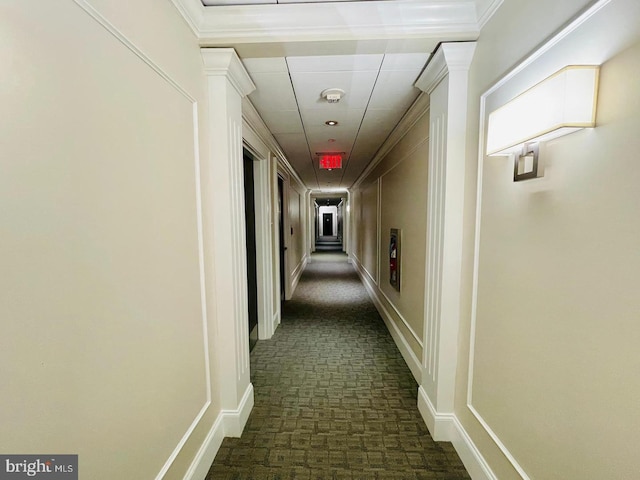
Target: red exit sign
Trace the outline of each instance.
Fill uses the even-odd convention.
[[[338,169],[342,168],[342,156],[335,154],[328,154],[326,155],[320,155],[319,159],[320,163],[320,168],[329,170],[334,169]]]

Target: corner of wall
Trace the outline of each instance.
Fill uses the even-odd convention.
[[[472,479],[475,480],[497,480],[497,478],[471,438],[462,425],[455,414],[451,413],[438,413],[435,409],[426,392],[422,386],[418,390],[418,408],[425,423],[435,441],[447,441],[451,442]]]
[[[399,330],[390,313],[385,306],[382,293],[356,257],[351,260],[367,291],[375,306],[383,320],[395,343],[417,382],[419,383],[422,375],[422,370],[420,361],[416,356],[401,331]]]
[[[249,384],[237,409],[233,410],[222,410],[219,414],[201,446],[193,460],[191,465],[184,477],[184,480],[204,480],[210,468],[225,437],[239,437],[242,433],[254,404],[254,393],[252,384]]]

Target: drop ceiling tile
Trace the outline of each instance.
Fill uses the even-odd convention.
[[[241,59],[246,69],[250,74],[255,73],[288,73],[286,61],[284,57],[268,57],[264,58],[251,58]]]
[[[343,72],[321,73],[292,73],[291,78],[294,86],[296,97],[301,108],[314,107],[321,105],[331,105],[321,98],[321,92],[329,88],[340,88],[346,92],[339,104],[351,108],[365,108],[369,100],[377,75],[377,71],[371,72]]]
[[[368,155],[355,155],[354,153],[351,157],[347,166],[345,167],[343,175],[343,182],[349,183],[349,187],[353,182],[355,182],[370,163],[374,154]]]
[[[310,142],[324,142],[330,138],[340,139],[340,141],[346,142],[351,141],[348,139],[355,139],[357,133],[360,125],[351,124],[353,125],[344,125],[336,127],[328,127],[324,126],[312,127],[305,127],[306,135]],[[331,128],[332,132],[330,133],[331,137],[326,136],[328,135],[327,128]]]
[[[291,162],[303,160],[310,161],[310,156],[305,134],[275,134],[274,136],[279,144],[287,155],[289,161]]]
[[[330,143],[325,140],[310,140],[309,145],[311,154],[314,155],[319,152],[328,153],[343,153],[343,158],[346,158],[350,152],[353,146],[354,138],[350,137],[347,141],[338,141]]]
[[[251,77],[257,89],[248,96],[256,108],[260,112],[264,110],[293,110],[297,109],[296,99],[290,82],[289,75],[285,73],[252,73]]]
[[[353,169],[358,169],[354,166],[364,162],[365,166],[372,161],[374,156],[378,150],[380,148],[381,144],[370,142],[362,141],[364,142],[356,142],[350,156],[349,162],[348,166]]]
[[[365,113],[365,109],[308,108],[301,111],[302,119],[306,128],[315,127],[321,127],[330,135],[337,135],[345,130],[343,127],[351,127],[355,125],[359,126],[361,122],[362,118]],[[334,126],[329,126],[324,123],[329,120],[333,120],[338,121],[338,125]]]
[[[413,86],[413,85],[420,72],[417,70],[409,71],[388,71],[380,72],[379,76],[369,103],[369,108],[380,109],[408,109],[418,96],[421,91]]]
[[[382,131],[390,132],[397,124],[406,112],[404,109],[368,109],[363,120],[360,132],[363,136],[370,135],[379,136]]]
[[[411,70],[417,70],[422,71],[431,55],[428,53],[393,53],[391,54],[385,54],[382,64],[381,69],[383,71]]]
[[[272,134],[297,133],[304,133],[302,124],[298,110],[265,110],[259,113]]]
[[[290,72],[294,73],[303,72],[327,72],[350,71],[378,71],[383,59],[383,55],[379,54],[365,54],[361,55],[329,55],[313,56],[287,57],[287,62]]]
[[[306,186],[310,188],[316,188],[318,184],[316,171],[310,161],[303,164],[294,166],[296,171]]]

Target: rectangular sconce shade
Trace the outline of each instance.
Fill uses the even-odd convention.
[[[525,143],[545,141],[570,133],[582,128],[595,127],[599,66],[567,66],[515,98],[489,115],[487,143],[487,155],[504,155],[520,152]]]
[[[321,170],[322,169],[329,169],[329,170],[342,168],[342,156],[337,154],[327,154],[323,155],[320,155],[319,160]]]

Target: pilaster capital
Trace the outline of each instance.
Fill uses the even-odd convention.
[[[441,44],[431,58],[424,71],[415,83],[415,86],[429,95],[450,72],[467,72],[470,66],[476,47],[476,42],[446,42]]]
[[[204,63],[204,71],[207,76],[222,76],[226,77],[242,97],[247,96],[257,88],[254,84],[240,59],[233,48],[201,48],[201,53]]]

